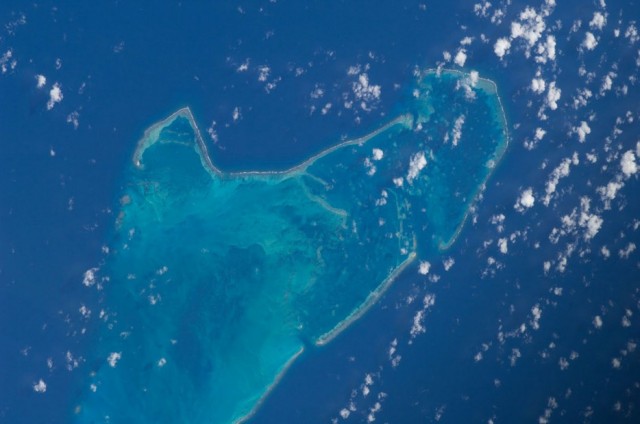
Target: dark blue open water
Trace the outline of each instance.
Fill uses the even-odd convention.
[[[70,423],[79,399],[87,389],[91,342],[100,329],[101,293],[82,284],[84,271],[103,265],[102,247],[108,244],[131,156],[144,129],[181,107],[189,105],[203,132],[215,131],[208,148],[222,169],[286,169],[346,136],[363,135],[393,114],[412,88],[414,70],[432,68],[445,61],[443,53],[466,49],[465,70],[475,70],[498,84],[513,140],[457,243],[441,257],[430,257],[430,274],[421,276],[416,267],[403,274],[379,304],[329,345],[310,349],[295,363],[253,418],[253,422],[383,422],[520,422],[546,417],[561,422],[636,422],[639,393],[638,330],[640,273],[638,254],[640,210],[638,172],[623,172],[623,156],[630,151],[638,164],[640,123],[638,2],[561,2],[554,8],[543,2],[528,4],[518,1],[492,4],[484,18],[473,2],[327,2],[165,3],[31,4],[9,1],[0,3],[0,290],[0,422]],[[511,39],[511,48],[502,61],[493,52],[497,39],[511,36],[511,23],[525,22],[526,32],[541,35],[530,47],[522,38]],[[361,107],[352,86],[366,72],[370,85],[380,85],[382,95]],[[568,175],[560,179],[546,206],[543,201],[554,169],[576,154]],[[436,296],[420,321],[426,330],[411,337],[410,330],[427,294]],[[544,106],[551,80],[562,90],[556,111]],[[514,206],[525,189],[531,188],[536,204],[518,213]],[[48,111],[49,90],[58,82],[65,98]],[[625,184],[606,202],[599,189],[612,181]],[[533,93],[530,82],[537,74],[547,82],[543,94]],[[548,35],[556,37],[555,60],[543,50]],[[589,237],[589,216],[603,219],[595,235]],[[591,130],[582,144],[575,130],[584,121]],[[592,51],[582,45],[588,31],[598,40]],[[545,136],[528,150],[537,128],[545,129]],[[46,86],[36,88],[37,74],[46,75]],[[41,378],[46,384],[46,393],[33,390]],[[590,25],[597,11],[607,23]],[[499,239],[507,239],[507,253],[499,251]],[[446,272],[443,261],[451,257],[456,263]],[[612,81],[611,91],[602,88],[608,74]],[[395,339],[398,345],[390,360],[389,349]],[[82,305],[91,311],[89,318],[80,313]],[[461,69],[450,60],[444,66]]]

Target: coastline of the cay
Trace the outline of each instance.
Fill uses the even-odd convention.
[[[242,416],[238,418],[234,418],[231,424],[244,424],[248,420],[254,416],[257,411],[261,406],[273,390],[278,384],[284,376],[288,370],[293,364],[296,360],[304,351],[304,347],[301,347],[285,364],[281,369],[276,376],[274,380],[270,385],[266,387],[264,392],[262,394],[249,412]]]
[[[154,144],[163,128],[170,126],[173,121],[179,117],[187,119],[194,130],[197,146],[196,151],[203,165],[208,172],[219,177],[268,176],[272,175],[279,176],[284,176],[306,169],[317,160],[341,148],[351,145],[362,145],[379,134],[396,125],[401,125],[407,128],[414,128],[414,116],[410,114],[404,114],[397,117],[369,133],[354,139],[349,139],[329,147],[313,155],[299,164],[287,169],[263,171],[257,170],[233,171],[224,171],[215,165],[207,147],[195,118],[189,106],[185,106],[146,129],[142,137],[137,144],[133,157],[133,163],[138,169],[143,167],[141,159],[145,150]],[[504,108],[495,81],[478,76],[477,85],[481,90],[490,92],[497,97],[505,142],[494,165],[472,197],[471,206],[496,167],[503,157],[509,143],[509,136]],[[457,70],[438,68],[429,68],[421,73],[421,77],[434,73],[438,75],[445,73],[467,76],[471,73]],[[446,243],[439,243],[443,247],[439,250],[445,250],[454,243],[459,231],[458,229]],[[460,230],[466,221],[466,215],[459,226]]]
[[[504,143],[496,149],[496,157],[492,164],[488,168],[489,170],[483,180],[478,186],[471,199],[463,218],[450,238],[446,241],[439,241],[438,250],[443,252],[449,249],[456,241],[462,231],[469,216],[479,199],[479,197],[486,187],[486,184],[501,162],[510,144],[510,138],[505,110],[500,96],[498,92],[497,84],[492,80],[479,77],[478,83],[483,85],[478,87],[484,91],[488,91],[495,95],[500,112],[499,115],[501,119],[501,127],[504,137]],[[447,70],[447,72],[466,75],[466,73],[456,70]]]
[[[414,251],[410,252],[408,256],[399,266],[395,268],[383,282],[370,293],[360,306],[359,306],[350,314],[344,319],[338,323],[335,327],[319,337],[315,342],[315,346],[323,346],[330,342],[334,339],[354,322],[363,316],[380,298],[403,271],[416,259],[417,255],[415,249],[416,245],[414,239]]]
[[[179,117],[187,119],[194,131],[196,144],[194,148],[203,166],[212,177],[223,178],[261,177],[266,178],[284,178],[302,173],[317,160],[341,148],[352,145],[362,145],[379,134],[397,125],[412,129],[414,125],[414,117],[411,113],[401,115],[369,133],[357,138],[346,140],[322,150],[299,164],[285,170],[225,172],[215,165],[209,153],[194,116],[190,108],[185,106],[148,128],[138,143],[132,158],[134,166],[140,169],[144,166],[142,160],[145,150],[156,142],[161,131],[172,124]],[[485,188],[487,182],[503,158],[509,144],[509,136],[505,112],[494,80],[478,77],[476,88],[496,95],[504,141],[496,150],[496,155],[490,167],[487,163],[488,171],[471,198],[469,202],[463,218],[450,238],[437,244],[440,252],[448,250],[456,241],[463,229],[469,215],[479,200],[479,196]],[[414,237],[413,248],[404,261],[394,268],[390,273],[367,297],[357,308],[330,330],[318,337],[314,342],[315,346],[324,346],[333,340],[353,323],[367,313],[391,286],[402,272],[417,259],[417,242]],[[297,353],[293,355],[279,371],[271,384],[265,387],[264,391],[255,404],[247,414],[233,420],[233,424],[243,424],[253,416],[295,361],[305,351],[303,346]],[[440,74],[445,73],[468,76],[467,72],[437,68],[423,71],[422,77],[432,73]]]
[[[195,133],[197,146],[196,151],[203,165],[208,172],[218,177],[270,176],[283,176],[292,175],[299,171],[303,171],[316,161],[334,151],[350,145],[362,145],[379,134],[397,125],[401,125],[409,128],[413,128],[413,116],[409,114],[401,115],[375,130],[363,136],[354,139],[350,139],[329,147],[312,156],[308,159],[288,169],[282,170],[258,171],[260,170],[226,172],[217,167],[212,160],[191,109],[187,106],[176,111],[166,118],[148,128],[138,143],[132,159],[136,168],[143,169],[142,157],[145,151],[155,143],[161,130],[171,125],[175,119],[181,117],[188,120]]]
[[[452,235],[446,242],[440,241],[438,245],[438,251],[443,252],[449,249],[458,239],[470,214],[477,203],[480,195],[486,187],[487,182],[505,155],[509,142],[509,136],[505,112],[495,82],[484,78],[479,78],[478,83],[481,90],[490,92],[495,95],[500,109],[501,127],[504,137],[504,143],[499,146],[492,166],[488,167],[488,171],[483,180],[481,181],[468,204],[463,218]],[[414,237],[413,244],[413,249],[405,260],[397,267],[370,293],[362,304],[332,329],[320,336],[316,342],[316,346],[323,346],[334,339],[354,322],[363,316],[377,301],[393,283],[396,279],[417,257],[417,242]],[[353,144],[358,140],[347,141],[324,151],[303,163],[303,165],[310,161],[323,156],[328,153],[343,146]],[[429,69],[423,74],[446,72],[461,75],[468,75],[468,73],[456,70]],[[376,134],[391,126],[400,117],[379,129]],[[371,139],[370,134],[361,138]]]
[[[341,148],[351,145],[363,145],[369,140],[396,125],[402,125],[408,128],[413,128],[413,115],[409,114],[400,115],[373,131],[358,138],[346,140],[325,149],[314,155],[297,165],[285,170],[225,172],[215,165],[209,153],[194,116],[190,108],[186,106],[178,110],[166,118],[147,129],[138,143],[133,156],[134,165],[139,168],[143,166],[141,160],[145,150],[154,144],[163,128],[170,126],[173,121],[179,117],[187,119],[194,130],[196,142],[195,150],[199,157],[204,168],[212,175],[218,177],[244,177],[248,176],[265,177],[275,176],[284,177],[302,172],[317,160]],[[486,187],[487,182],[503,158],[509,144],[509,135],[504,108],[495,82],[486,78],[478,77],[476,88],[495,95],[499,109],[501,129],[504,135],[504,143],[500,145],[496,151],[496,155],[483,180],[479,183],[477,188],[468,204],[465,214],[451,237],[447,241],[440,240],[438,244],[438,250],[442,252],[446,251],[456,242],[480,196]],[[417,256],[417,243],[414,239],[413,251],[409,252],[407,258],[397,267],[372,291],[361,305],[332,329],[320,336],[314,343],[318,346],[325,345],[336,337],[352,323],[363,316],[376,302],[392,284],[399,275]],[[445,73],[466,76],[471,74],[462,71],[438,68],[429,68],[421,74],[422,78],[431,73],[440,74]]]
[[[401,273],[414,261],[417,256],[416,252],[411,252],[405,260],[374,290],[369,294],[364,302],[346,318],[337,324],[333,329],[319,337],[315,344],[317,346],[323,346],[330,342],[355,321],[364,315],[379,299]],[[231,424],[244,424],[248,419],[252,418],[281,380],[289,369],[305,349],[302,347],[299,351],[290,358],[278,373],[273,381],[265,390],[251,410],[245,415],[234,420]]]

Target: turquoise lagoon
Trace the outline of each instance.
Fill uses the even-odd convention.
[[[504,113],[494,84],[475,75],[440,70],[420,74],[412,97],[400,107],[401,114],[363,137],[343,142],[322,152],[288,171],[227,173],[215,166],[189,109],[182,109],[148,129],[139,143],[125,181],[116,227],[103,268],[104,317],[89,363],[92,371],[76,411],[77,422],[194,423],[234,423],[247,418],[305,346],[325,344],[369,308],[399,273],[416,259],[434,259],[453,244],[484,184],[506,150],[508,138]]]

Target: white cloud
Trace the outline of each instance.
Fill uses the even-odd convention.
[[[574,208],[570,214],[565,215],[561,218],[562,226],[561,230],[554,228],[549,237],[550,241],[554,244],[558,243],[560,237],[571,235],[577,237],[581,236],[587,242],[594,238],[600,230],[603,223],[603,218],[590,211],[591,198],[584,196],[580,198],[580,208]],[[567,244],[566,251],[560,254],[557,268],[563,273],[568,259],[576,249],[576,242]]]
[[[459,49],[454,59],[454,63],[463,68],[467,58],[466,50],[464,49]]]
[[[95,272],[98,271],[98,268],[92,268],[85,271],[83,278],[83,282],[82,282],[85,286],[89,287],[95,284],[96,280],[95,279]]]
[[[239,72],[246,72],[249,68],[250,63],[250,59],[248,57],[242,64],[237,67],[236,71]]]
[[[33,385],[33,390],[37,393],[45,393],[47,389],[47,386],[45,382],[41,379],[39,379],[39,381]]]
[[[617,75],[617,74],[613,72],[609,72],[608,74],[603,77],[601,86],[600,91],[600,95],[604,95],[606,92],[612,90],[613,80]]]
[[[558,362],[559,367],[561,371],[562,371],[566,370],[569,366],[570,365],[568,361],[565,357],[561,357]],[[542,416],[538,423],[548,423],[548,417],[546,417],[546,415],[550,415],[550,414],[545,414],[545,419],[542,419]],[[548,411],[547,409],[545,412]]]
[[[381,197],[375,200],[375,205],[378,206],[383,206],[387,204],[388,198],[388,193],[386,190],[382,190],[381,193]],[[384,225],[384,221],[385,222],[383,218],[379,218],[380,220],[380,225]]]
[[[418,269],[419,274],[423,275],[427,275],[429,273],[431,265],[428,261],[421,261],[419,265],[419,271]]]
[[[460,44],[464,46],[465,45],[471,45],[475,38],[467,36],[460,41]]]
[[[614,369],[619,369],[621,366],[621,359],[619,358],[612,358],[611,362]]]
[[[324,88],[323,88],[317,84],[316,85],[314,89],[310,94],[310,98],[314,99],[318,99],[323,97],[325,93],[325,92]]]
[[[596,191],[600,194],[601,198],[605,205],[605,209],[610,209],[611,201],[615,199],[618,191],[624,186],[624,182],[611,181],[605,186],[598,187]]]
[[[556,58],[556,47],[557,43],[554,35],[548,35],[544,43],[541,42],[537,45],[535,53],[536,53],[535,61],[539,63],[547,63],[548,60],[554,61]]]
[[[406,178],[407,182],[411,183],[417,177],[419,173],[427,164],[427,160],[426,160],[424,152],[418,152],[411,157],[410,160],[408,173]]]
[[[620,163],[623,174],[627,177],[634,175],[637,171],[637,167],[636,160],[633,150],[629,150],[623,154],[622,158]]]
[[[378,161],[382,159],[384,155],[384,153],[381,149],[377,148],[375,148],[372,150],[373,160]]]
[[[555,60],[556,56],[556,40],[554,36],[550,34],[547,38],[546,46],[547,56],[550,60]]]
[[[590,28],[595,29],[602,30],[603,28],[606,24],[606,18],[601,12],[597,11],[594,14],[592,19],[589,24]]]
[[[443,264],[445,271],[449,271],[454,265],[455,264],[455,260],[454,259],[450,257],[443,261]]]
[[[540,39],[546,28],[544,17],[550,13],[550,11],[543,8],[542,12],[539,14],[533,7],[527,7],[519,14],[519,20],[511,23],[511,39],[514,40],[520,38],[526,41],[527,45],[527,49],[525,54],[528,58],[530,55],[530,50]],[[555,50],[555,42],[553,47]]]
[[[232,118],[234,122],[236,122],[242,118],[241,110],[239,107],[235,107],[232,113]]]
[[[546,83],[544,79],[540,78],[533,78],[531,84],[531,88],[533,92],[537,94],[543,94],[546,88]]]
[[[435,304],[436,296],[432,294],[427,293],[423,299],[423,307],[419,310],[418,310],[414,316],[412,326],[410,330],[410,334],[412,339],[418,335],[426,331],[424,324],[424,320],[427,310]]]
[[[393,368],[396,368],[399,364],[401,359],[401,355],[397,354],[397,350],[398,342],[397,338],[394,338],[394,339],[390,344],[388,352],[388,357],[390,361]]]
[[[207,133],[208,133],[211,139],[214,144],[217,144],[219,140],[219,136],[216,130],[216,127],[217,123],[214,119],[211,124],[207,129]]]
[[[474,5],[474,13],[479,17],[488,17],[488,11],[492,6],[492,5],[489,1],[485,0],[481,3],[478,3]]]
[[[628,258],[636,249],[636,244],[630,241],[624,249],[620,249],[618,253],[619,257],[623,259],[628,259]]]
[[[48,102],[47,103],[47,110],[51,110],[55,105],[63,100],[63,94],[61,88],[61,86],[56,82],[51,89],[49,93],[50,98]]]
[[[587,123],[588,122],[582,121],[581,120],[581,125],[578,127],[573,127],[573,132],[577,134],[578,136],[579,142],[583,143],[586,139],[586,136],[591,133],[591,129]]]
[[[356,65],[354,66],[350,66],[347,70],[347,75],[352,76],[357,75],[361,72],[361,68],[362,69],[360,65]]]
[[[514,207],[517,211],[522,212],[526,209],[533,207],[535,202],[535,198],[533,194],[533,190],[531,188],[527,188],[521,192],[520,196],[517,201]]]
[[[581,197],[581,210],[580,217],[578,222],[581,227],[585,228],[584,239],[588,241],[594,237],[599,231],[603,223],[603,219],[599,216],[595,214],[590,213],[590,199],[587,197]]]
[[[538,330],[540,327],[539,321],[540,321],[542,313],[542,309],[541,309],[539,304],[535,304],[531,309],[532,318],[530,321],[531,326],[534,330]]]
[[[457,146],[458,143],[461,138],[462,134],[462,127],[464,124],[465,120],[465,116],[463,115],[458,117],[454,123],[454,127],[452,131],[452,142],[453,146]]]
[[[633,44],[640,40],[640,36],[634,22],[631,22],[625,32],[625,38],[629,39],[629,41]]]
[[[514,348],[511,350],[511,354],[509,356],[510,365],[513,367],[516,365],[517,361],[522,355],[519,349],[518,348]]]
[[[477,71],[472,71],[469,73],[469,77],[471,82],[472,87],[475,87],[477,84],[479,80],[479,72]],[[640,147],[640,144],[639,145]]]
[[[597,46],[598,42],[595,37],[591,32],[586,32],[585,37],[582,43],[582,47],[586,48],[588,50],[592,50]]]
[[[588,103],[588,101],[593,95],[592,91],[587,88],[582,88],[584,89],[579,89],[577,90],[577,94],[574,98],[573,101],[573,105],[574,109],[578,109],[580,107],[585,107]]]
[[[362,102],[361,106],[364,110],[368,108],[367,102],[378,101],[381,95],[381,85],[374,85],[370,84],[368,76],[366,73],[361,73],[358,78],[358,81],[352,84],[352,90],[354,94],[356,99]]]
[[[270,75],[271,71],[270,67],[266,66],[262,66],[258,67],[258,81],[262,82],[266,82],[268,78]]]
[[[41,89],[42,88],[46,85],[46,81],[47,81],[46,77],[44,75],[38,74],[40,75],[36,75],[37,84],[37,88]]]
[[[79,126],[79,112],[77,111],[73,111],[67,116],[66,121],[68,123],[72,124],[76,130]]]
[[[603,219],[599,216],[595,215],[589,215],[586,222],[586,231],[584,236],[585,240],[589,240],[593,238],[599,231],[603,223]]]
[[[501,253],[504,254],[508,253],[508,242],[507,238],[500,238],[498,241],[498,246]]]
[[[17,67],[17,63],[16,59],[12,59],[13,55],[13,51],[9,48],[5,53],[0,56],[0,70],[2,74],[5,74],[9,69],[13,70]]]
[[[410,332],[411,337],[414,338],[418,335],[424,333],[426,330],[423,323],[425,314],[425,310],[418,310],[413,318],[413,323]]]
[[[108,356],[107,361],[111,367],[116,367],[116,366],[118,362],[121,358],[121,352],[113,352]]]
[[[507,54],[511,46],[511,41],[507,38],[499,38],[494,45],[494,53],[501,59]]]
[[[598,315],[596,316],[595,316],[592,322],[595,328],[599,329],[602,327],[603,323],[602,318]]]
[[[85,318],[89,318],[91,315],[91,310],[84,305],[81,305],[81,307],[79,309],[80,314]]]
[[[546,101],[550,109],[556,110],[558,106],[557,103],[561,96],[561,89],[556,88],[556,82],[554,81],[549,84]]]
[[[365,158],[364,163],[365,168],[367,168],[367,175],[372,176],[377,172],[377,168],[376,167],[370,159],[369,157]]]

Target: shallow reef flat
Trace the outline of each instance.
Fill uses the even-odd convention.
[[[508,143],[505,116],[494,84],[473,74],[431,70],[418,77],[412,97],[401,106],[399,115],[368,135],[333,146],[288,171],[227,173],[215,166],[189,109],[182,109],[148,129],[139,143],[125,178],[125,190],[103,273],[109,278],[104,289],[106,319],[92,354],[93,371],[76,413],[78,422],[195,423],[234,423],[249,417],[303,347],[328,342],[373,304],[396,277],[417,258],[435,257],[454,243],[480,190],[503,155]]]

